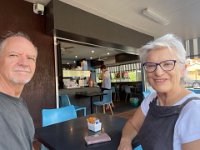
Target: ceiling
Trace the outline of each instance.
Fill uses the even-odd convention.
[[[121,25],[138,31],[156,37],[158,37],[167,33],[173,33],[179,36],[184,40],[195,38],[200,36],[200,17],[198,16],[200,13],[200,0],[108,0],[86,0],[82,1],[78,0],[59,0],[61,1],[81,9]],[[142,15],[142,11],[144,8],[148,8],[156,12],[160,15],[164,17],[169,21],[169,25],[162,25]],[[34,3],[38,2],[45,5],[51,0],[25,0]]]
[[[63,41],[61,43],[61,41],[59,42],[61,47],[62,63],[64,64],[68,64],[73,62],[77,60],[83,59],[84,58],[88,60],[95,59],[99,60],[99,61],[103,60],[102,61],[108,60],[106,59],[110,58],[115,55],[118,54],[122,53],[122,51],[111,48],[103,47],[98,46],[89,44],[81,43],[75,43]]]

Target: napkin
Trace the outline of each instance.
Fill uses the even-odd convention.
[[[111,141],[111,140],[110,136],[106,133],[101,133],[97,134],[88,136],[85,137],[85,140],[88,146],[89,145],[99,143],[110,141]]]

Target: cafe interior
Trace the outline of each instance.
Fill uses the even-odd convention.
[[[60,150],[68,148],[73,150],[92,149],[103,149],[116,150],[119,143],[122,129],[126,121],[140,105],[147,93],[151,92],[152,88],[147,83],[145,77],[145,73],[140,62],[138,49],[143,45],[156,38],[167,33],[173,33],[182,38],[187,54],[187,79],[185,82],[185,87],[196,93],[200,94],[200,61],[199,57],[200,53],[200,19],[197,17],[200,9],[200,2],[195,0],[185,1],[180,0],[172,1],[166,1],[162,0],[158,1],[149,0],[133,1],[128,0],[122,1],[118,0],[102,1],[95,1],[85,0],[83,1],[71,0],[7,0],[1,2],[0,8],[1,20],[5,20],[0,23],[0,35],[4,35],[9,31],[22,31],[28,34],[38,48],[38,55],[36,71],[34,76],[30,83],[26,85],[23,91],[22,96],[26,101],[30,113],[33,120],[36,131],[34,146],[36,150],[43,149],[53,149]],[[100,68],[102,64],[106,65],[110,75],[111,83],[111,89],[105,92],[101,92],[101,70]],[[94,144],[88,147],[88,143],[91,137],[87,138],[85,137],[95,135],[100,130],[106,133],[106,143]],[[48,109],[61,111],[62,114],[58,115],[57,121],[45,122],[44,118],[48,113]],[[95,120],[96,117],[96,127],[91,123]],[[61,118],[66,114],[65,119]],[[63,110],[66,106],[68,110]]]

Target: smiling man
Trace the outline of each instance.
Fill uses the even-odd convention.
[[[33,44],[28,36],[20,32],[16,33],[9,33],[0,43],[0,138],[0,149],[5,150],[32,150],[32,144],[34,136],[34,127],[32,119],[23,100],[20,96],[24,87],[24,85],[30,81],[35,71],[37,54],[37,48]]]

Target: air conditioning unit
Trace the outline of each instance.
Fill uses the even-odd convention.
[[[44,5],[42,4],[36,3],[34,4],[33,5],[33,12],[37,14],[44,15]]]

